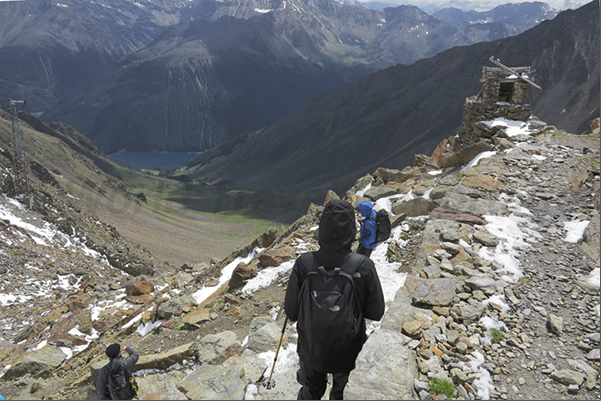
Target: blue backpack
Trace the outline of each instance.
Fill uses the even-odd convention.
[[[390,236],[391,232],[391,223],[389,215],[387,211],[383,209],[377,210],[376,217],[370,217],[366,219],[375,220],[377,228],[376,237],[374,243],[379,243],[388,240]]]

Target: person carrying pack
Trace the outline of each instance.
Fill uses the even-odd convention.
[[[328,373],[333,373],[333,382],[329,399],[343,399],[343,391],[350,373],[355,367],[355,361],[367,337],[365,319],[380,320],[384,313],[385,305],[381,284],[374,263],[368,258],[350,251],[356,235],[355,213],[351,204],[343,200],[331,200],[324,208],[318,228],[319,251],[306,253],[298,257],[293,268],[285,295],[285,311],[289,320],[297,323],[298,342],[297,347],[300,363],[296,378],[301,385],[297,399],[321,399],[326,390]]]
[[[356,252],[369,257],[378,244],[379,243],[388,239],[390,235],[391,227],[390,220],[387,212],[383,209],[376,212],[373,208],[373,204],[369,201],[363,201],[358,204],[357,207],[362,217],[360,229],[360,244]]]
[[[128,400],[139,397],[137,384],[131,373],[139,358],[139,354],[134,350],[128,347],[117,344],[111,344],[106,349],[106,354],[110,360],[99,372],[96,383],[96,393],[101,399],[122,400]],[[122,351],[126,351],[129,356],[122,359]]]

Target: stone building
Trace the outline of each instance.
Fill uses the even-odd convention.
[[[529,91],[531,86],[539,87],[528,78],[534,71],[529,67],[505,67],[497,61],[491,58],[492,61],[501,67],[483,67],[482,76],[480,80],[481,86],[479,93],[466,99],[464,106],[462,123],[452,149],[456,151],[463,147],[479,142],[481,138],[489,138],[497,132],[488,129],[481,122],[502,117],[511,120],[527,121],[531,114]]]
[[[467,98],[464,105],[462,122],[457,134],[441,142],[430,158],[417,154],[413,165],[428,164],[444,168],[458,166],[475,157],[478,153],[492,149],[492,138],[504,128],[498,126],[492,127],[483,122],[500,118],[504,118],[508,120],[527,121],[531,115],[529,91],[531,86],[541,89],[537,84],[531,81],[529,77],[534,71],[529,67],[507,67],[491,57],[490,61],[499,67],[482,67],[481,87],[478,94]]]

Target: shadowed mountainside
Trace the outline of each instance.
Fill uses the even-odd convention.
[[[546,121],[570,132],[583,133],[589,121],[599,114],[599,6],[596,1],[575,10],[569,10],[516,37],[451,49],[431,58],[421,60],[410,66],[394,66],[360,79],[320,96],[289,116],[262,130],[235,140],[198,158],[200,164],[190,170],[189,178],[246,189],[290,189],[291,193],[312,189],[324,191],[328,188],[336,190],[348,187],[356,178],[381,166],[401,169],[411,164],[415,153],[430,153],[441,140],[456,133],[459,126],[463,101],[478,90],[478,82],[473,78],[479,76],[483,65],[491,65],[488,59],[492,55],[508,66],[532,66],[535,71],[533,78],[544,90],[530,89],[533,113]]]

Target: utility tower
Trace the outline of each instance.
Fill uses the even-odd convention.
[[[30,193],[29,178],[29,165],[25,151],[23,135],[20,126],[17,110],[17,106],[22,106],[23,111],[26,106],[26,101],[22,100],[15,100],[8,98],[12,113],[13,143],[12,142],[13,157],[13,163],[14,185],[16,196],[22,198],[29,207],[29,197]]]

